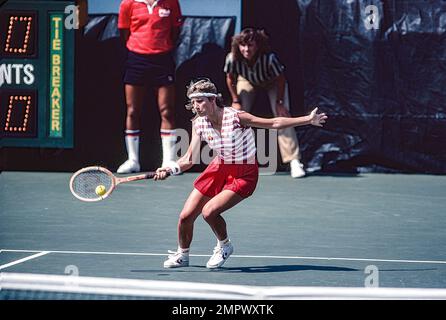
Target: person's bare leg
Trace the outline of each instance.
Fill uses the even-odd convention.
[[[207,223],[210,225],[218,240],[218,244],[214,249],[213,254],[206,264],[206,267],[212,269],[218,268],[222,266],[233,252],[233,247],[228,237],[226,223],[221,214],[232,207],[239,203],[243,198],[235,192],[228,190],[224,190],[213,198],[203,207],[202,214]]]
[[[164,263],[164,268],[170,268],[185,267],[189,265],[189,248],[191,244],[193,236],[193,229],[195,220],[201,212],[206,203],[211,199],[201,194],[198,190],[194,189],[188,197],[180,214],[178,222],[178,248],[176,252],[170,252],[172,253]]]
[[[193,235],[193,231],[194,223],[196,219],[201,213],[203,208],[206,204],[211,198],[207,197],[203,195],[195,188],[191,193],[186,201],[182,210],[179,217],[178,226],[178,239],[179,247],[185,249],[189,248],[192,241]]]
[[[222,241],[228,237],[226,223],[221,214],[227,210],[234,206],[244,199],[241,196],[234,192],[230,190],[224,190],[208,201],[202,210],[202,214],[205,221],[209,224],[216,236],[218,240]]]
[[[140,122],[142,109],[144,100],[145,90],[144,86],[137,86],[129,84],[125,84],[126,109],[127,107],[125,126],[126,124],[125,137],[125,141],[128,158],[117,170],[118,173],[127,173],[136,172],[140,171],[139,160],[140,126]]]
[[[164,86],[158,87],[158,95],[157,100],[161,118],[161,129],[165,129],[170,130],[175,129],[175,87],[172,83],[171,85]]]
[[[173,84],[158,88],[158,105],[161,118],[161,123],[160,132],[162,143],[162,149],[163,153],[162,166],[169,166],[170,163],[176,160],[175,143],[176,145],[177,134],[175,128],[175,88]]]
[[[127,110],[126,119],[126,130],[140,130],[140,122],[142,109],[144,100],[145,90],[145,86],[138,86],[127,84],[125,86],[125,93]]]

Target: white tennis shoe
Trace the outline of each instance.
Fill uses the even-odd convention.
[[[168,250],[169,253],[171,253],[168,257],[168,258],[164,263],[164,268],[172,268],[185,267],[189,266],[189,255],[190,254],[181,252]]]
[[[139,162],[130,159],[126,161],[118,168],[117,173],[122,174],[137,172],[141,171],[140,170],[140,166]]]
[[[207,263],[206,267],[210,269],[213,269],[221,267],[226,261],[233,252],[233,247],[231,243],[232,242],[227,243],[221,247],[218,244],[215,248],[214,247],[213,254]]]
[[[294,178],[300,178],[304,176],[305,176],[305,172],[303,168],[303,164],[298,161],[300,160],[294,159],[290,162],[291,173],[291,177]]]

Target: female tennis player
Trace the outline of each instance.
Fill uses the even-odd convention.
[[[189,250],[192,240],[194,223],[197,217],[201,214],[216,236],[218,241],[211,257],[207,263],[207,268],[211,269],[221,267],[233,252],[233,247],[228,237],[226,223],[221,214],[253,194],[258,180],[258,165],[256,159],[256,147],[252,127],[271,129],[279,129],[307,125],[322,126],[328,117],[323,113],[317,113],[317,107],[307,116],[289,118],[291,117],[260,118],[246,112],[223,106],[221,96],[217,91],[216,86],[208,79],[202,79],[191,83],[187,91],[187,96],[191,103],[186,107],[194,112],[196,116],[193,120],[191,143],[185,155],[169,167],[158,168],[154,180],[164,180],[169,174],[178,174],[187,170],[193,166],[193,158],[200,152],[201,140],[206,141],[210,147],[217,155],[199,177],[194,181],[194,188],[185,203],[184,207],[179,216],[178,229],[178,251],[170,251],[168,258],[164,263],[165,268],[185,267],[189,265]]]

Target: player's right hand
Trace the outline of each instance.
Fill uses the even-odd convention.
[[[171,169],[167,167],[161,167],[156,170],[156,174],[153,179],[156,180],[163,180],[167,178],[171,172]]]

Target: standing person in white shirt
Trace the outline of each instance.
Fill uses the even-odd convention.
[[[233,37],[231,52],[227,55],[224,70],[226,74],[226,81],[229,92],[232,98],[232,107],[236,109],[251,112],[257,92],[262,89],[266,90],[274,116],[290,117],[290,105],[288,89],[288,85],[284,73],[285,68],[278,59],[275,53],[271,51],[268,37],[263,30],[257,30],[248,28]],[[298,141],[294,128],[283,129],[278,131],[278,143],[283,163],[290,163],[291,175],[294,178],[299,178],[305,176],[305,172],[300,161],[300,156]]]

